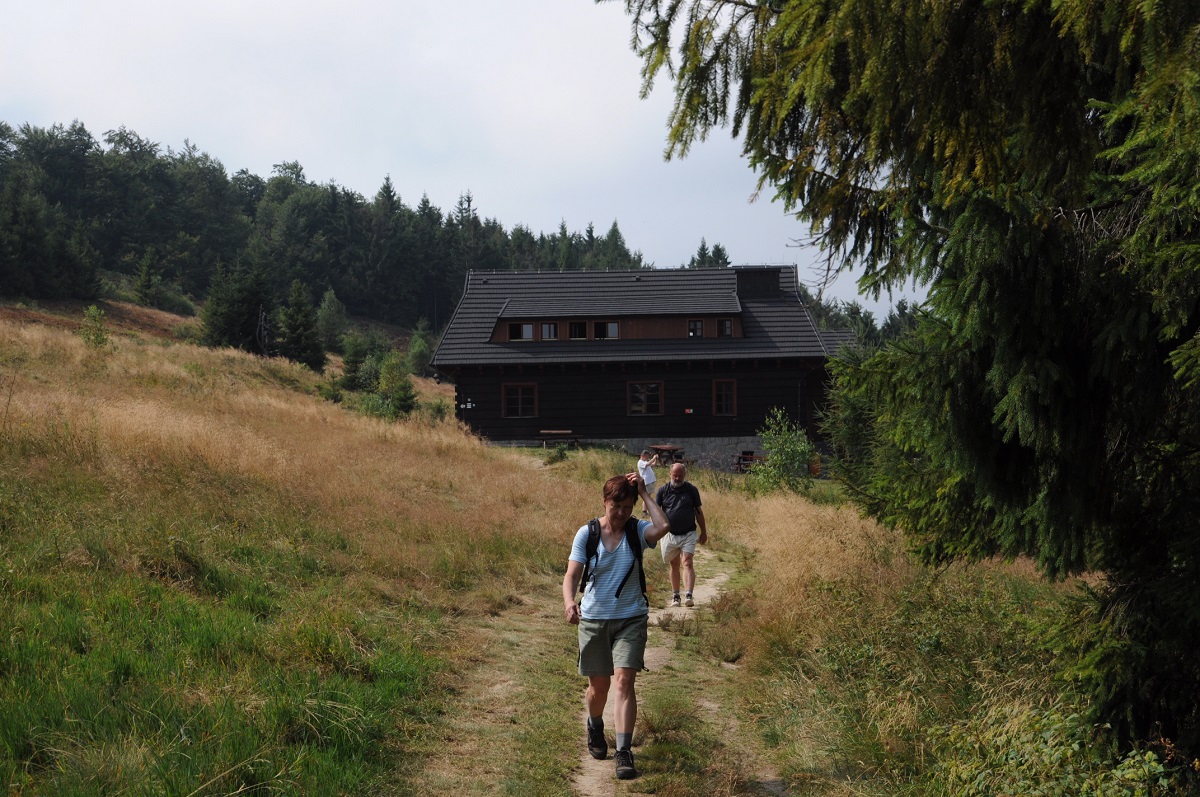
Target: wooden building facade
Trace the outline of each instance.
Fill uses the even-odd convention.
[[[550,432],[567,432],[580,440],[735,438],[754,436],[772,407],[779,407],[814,434],[817,411],[824,399],[830,339],[821,335],[799,296],[795,267],[741,267],[725,269],[600,272],[471,272],[461,301],[434,356],[433,366],[453,379],[456,389],[456,415],[480,435],[496,441],[537,441]]]

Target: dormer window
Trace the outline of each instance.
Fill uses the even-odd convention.
[[[573,321],[568,324],[569,339],[574,340],[587,340],[587,325],[585,321]]]
[[[593,325],[593,338],[597,340],[602,340],[615,339],[619,338],[619,331],[618,322],[610,321],[596,321]]]
[[[733,333],[733,328],[732,319],[726,319],[717,319],[716,323],[717,337],[732,337]]]
[[[702,319],[694,319],[688,321],[688,338],[702,338],[704,335],[704,323]]]
[[[533,341],[533,323],[509,323],[509,341]]]
[[[558,324],[555,322],[545,322],[541,324],[541,340],[545,341],[549,340],[550,341],[558,340]]]

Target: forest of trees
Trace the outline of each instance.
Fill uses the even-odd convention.
[[[424,197],[414,206],[404,203],[388,177],[371,199],[335,183],[309,182],[300,163],[280,162],[266,179],[243,169],[230,176],[221,162],[187,142],[181,151],[166,149],[124,128],[107,132],[100,142],[79,122],[44,128],[0,122],[0,295],[36,298],[91,298],[97,294],[101,272],[115,272],[136,279],[141,299],[164,305],[173,295],[204,301],[217,279],[254,274],[277,304],[288,300],[296,280],[315,298],[332,289],[350,314],[410,328],[426,317],[435,331],[446,322],[458,302],[467,270],[635,269],[649,267],[639,251],[630,251],[616,221],[600,236],[590,223],[584,233],[570,232],[564,221],[554,233],[535,233],[520,223],[508,231],[495,219],[481,218],[468,192],[447,213]]]
[[[319,184],[308,181],[299,162],[279,163],[266,180],[243,169],[230,176],[221,162],[188,143],[177,153],[121,127],[97,141],[81,122],[44,128],[0,122],[0,296],[40,299],[92,299],[102,292],[102,274],[128,279],[138,303],[188,314],[202,302],[206,344],[233,346],[261,354],[279,354],[320,369],[325,351],[342,348],[336,334],[312,334],[319,307],[408,329],[423,328],[435,336],[448,321],[460,297],[468,270],[611,270],[651,268],[639,251],[630,249],[616,221],[600,236],[590,222],[583,233],[569,231],[564,221],[554,233],[536,233],[519,223],[507,231],[496,219],[480,218],[469,191],[446,213],[423,196],[415,207],[405,204],[388,176],[371,199],[333,182]],[[876,340],[880,332],[870,314],[854,303],[823,302],[805,295],[823,326],[853,326],[864,341]],[[681,268],[721,268],[732,264],[724,245],[704,240]]]

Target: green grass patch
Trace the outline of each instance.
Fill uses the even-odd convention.
[[[639,692],[639,733],[642,743],[635,751],[637,765],[643,776],[634,788],[637,792],[675,795],[712,794],[707,773],[711,759],[720,755],[721,745],[718,738],[699,715],[695,694],[685,676],[677,682],[657,685],[655,689]]]
[[[416,601],[387,602],[346,579],[366,564],[347,557],[345,537],[314,523],[280,494],[244,481],[170,464],[145,466],[136,491],[114,482],[64,434],[0,454],[0,726],[0,779],[17,795],[300,793],[304,794],[361,793],[383,773],[393,771],[407,744],[403,730],[434,710],[445,655],[432,646],[443,620]]]
[[[514,748],[502,753],[511,757],[500,785],[500,793],[512,797],[558,797],[565,793],[571,770],[577,765],[582,743],[582,726],[577,716],[563,717],[562,705],[579,705],[575,702],[580,692],[580,679],[574,667],[575,639],[567,632],[560,636],[564,643],[547,657],[525,657],[527,668],[522,681],[520,718],[513,734]],[[513,655],[523,655],[518,650]]]

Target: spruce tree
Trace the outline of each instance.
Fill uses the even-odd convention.
[[[416,408],[417,400],[415,389],[404,357],[399,352],[391,351],[384,356],[380,364],[377,393],[383,403],[385,416],[393,420],[408,415]]]
[[[812,231],[837,268],[861,267],[863,287],[878,292],[914,281],[928,285],[929,298],[910,331],[873,354],[861,351],[838,365],[833,424],[849,482],[874,517],[905,530],[928,561],[1028,556],[1051,578],[1094,571],[1105,576],[1062,640],[1071,678],[1091,693],[1098,715],[1126,739],[1161,737],[1192,755],[1200,750],[1200,460],[1200,100],[1200,4],[1187,0],[1008,0],[938,3],[895,1],[745,3],[738,0],[626,0],[648,82],[669,73],[675,88],[668,155],[682,155],[713,128],[728,123],[761,180]]]
[[[269,353],[272,341],[275,303],[267,277],[260,270],[249,271],[240,266],[231,271],[220,268],[213,279],[209,295],[201,314],[204,331],[202,339],[206,345],[231,347],[261,355]]]
[[[336,296],[332,288],[325,292],[317,313],[317,323],[318,333],[322,344],[327,351],[339,352],[341,348],[341,340],[346,328],[347,320],[347,313],[344,305]]]
[[[137,302],[142,305],[152,307],[158,307],[161,293],[161,275],[155,265],[153,250],[148,250],[143,254],[138,263],[134,284],[134,291]]]
[[[413,332],[410,339],[407,356],[408,367],[411,373],[423,376],[432,359],[432,351],[429,339],[430,335],[429,324],[426,318],[421,318]]]
[[[711,266],[715,268],[724,268],[731,265],[731,261],[725,249],[722,244],[717,243],[712,246],[710,258]]]
[[[276,316],[276,351],[279,355],[308,366],[318,373],[323,372],[325,363],[325,351],[318,328],[317,311],[313,306],[308,290],[299,280],[294,280],[291,286],[287,303],[278,310]]]
[[[702,238],[696,253],[694,254],[686,265],[687,268],[706,268],[710,267],[711,255],[706,239]]]

